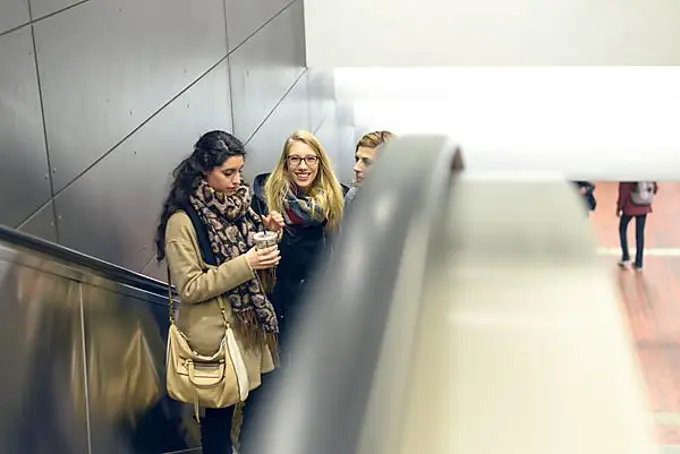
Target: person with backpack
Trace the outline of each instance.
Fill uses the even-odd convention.
[[[627,268],[630,264],[630,257],[627,239],[627,231],[630,221],[634,216],[635,220],[636,255],[634,265],[635,271],[642,271],[643,264],[644,234],[647,214],[652,213],[652,205],[654,197],[658,191],[658,186],[656,182],[620,182],[618,189],[618,197],[616,211],[616,215],[620,218],[619,229],[619,233],[622,255],[619,266]]]

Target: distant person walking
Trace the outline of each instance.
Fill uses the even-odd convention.
[[[587,213],[590,214],[590,212],[594,211],[597,205],[594,193],[596,187],[594,183],[587,181],[574,181],[573,183],[575,184],[584,200],[588,210]]]
[[[635,226],[636,252],[634,265],[635,271],[642,271],[643,265],[644,238],[647,215],[653,212],[652,205],[654,197],[658,191],[658,186],[656,182],[620,182],[618,189],[618,197],[616,211],[616,215],[620,218],[619,229],[619,233],[622,255],[619,266],[627,268],[630,264],[630,256],[628,247],[627,234],[628,226],[632,218],[635,217]]]

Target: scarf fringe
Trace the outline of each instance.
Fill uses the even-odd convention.
[[[278,339],[278,335],[271,333],[266,333],[265,336],[265,345],[267,345],[271,354],[273,363],[277,369],[280,365],[280,356]]]
[[[254,351],[261,348],[264,345],[268,346],[275,366],[278,367],[280,364],[280,360],[278,338],[278,334],[265,331],[259,323],[255,310],[251,308],[235,311],[234,329],[241,335],[244,341],[244,345],[247,351]]]

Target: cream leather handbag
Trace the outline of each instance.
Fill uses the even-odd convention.
[[[170,323],[166,359],[166,384],[168,395],[175,400],[193,405],[197,421],[199,421],[200,408],[225,408],[246,400],[250,388],[246,366],[232,328],[226,316],[224,301],[220,295],[217,300],[226,330],[218,350],[212,355],[206,356],[193,351],[186,336],[180,331],[175,322],[173,291],[169,290],[169,299]]]

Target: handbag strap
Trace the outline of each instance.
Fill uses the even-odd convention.
[[[169,265],[165,266],[167,270],[169,305],[169,321],[172,326],[176,324],[174,309],[174,299],[172,289],[172,280]],[[193,417],[198,424],[201,424],[200,413],[200,404],[197,387],[194,384],[194,402],[193,400],[194,413]],[[217,299],[218,306],[219,306],[223,321],[228,331],[231,327],[226,315],[225,306],[221,294]],[[190,361],[189,367],[190,377],[194,375],[193,365],[193,361]],[[228,332],[226,334],[228,337]]]
[[[174,299],[172,289],[172,285],[170,269],[168,264],[166,267],[167,271],[168,287],[169,302],[168,306],[169,310],[169,321],[171,325],[176,325],[174,305]],[[229,329],[231,328],[231,324],[227,318],[225,306],[223,296],[221,295],[217,297],[217,303],[221,313],[222,318],[226,328]]]

